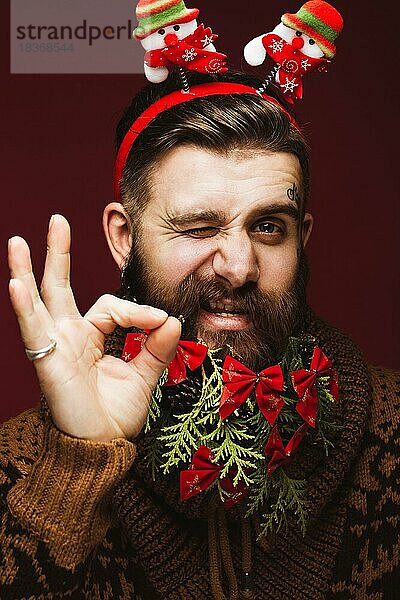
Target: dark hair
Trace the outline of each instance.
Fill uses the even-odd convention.
[[[262,150],[292,153],[298,158],[302,173],[303,199],[300,208],[300,217],[302,218],[309,192],[309,166],[307,146],[302,133],[292,124],[283,110],[258,96],[247,94],[209,96],[192,100],[169,109],[161,113],[145,128],[134,142],[125,167],[121,184],[121,192],[122,202],[132,222],[137,223],[150,197],[150,186],[152,173],[161,158],[168,150],[181,145],[194,145],[203,149],[225,155],[234,150]],[[139,92],[125,112],[117,127],[116,144],[118,150],[126,133],[138,116],[154,102],[163,96],[181,87],[180,80],[172,74],[163,84],[149,84]],[[215,75],[206,75],[190,72],[188,77],[190,85],[213,81],[226,81],[245,84],[257,88],[262,83],[255,78],[242,73],[231,72]],[[276,99],[284,106],[284,102],[272,85],[266,92]]]

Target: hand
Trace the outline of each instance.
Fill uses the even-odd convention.
[[[162,372],[175,355],[180,333],[180,322],[162,311],[108,295],[102,296],[83,317],[77,309],[69,280],[70,264],[70,230],[68,222],[60,215],[54,215],[50,222],[47,240],[48,248],[40,295],[32,269],[29,246],[21,237],[14,237],[9,241],[10,298],[19,323],[24,346],[35,351],[48,345],[51,338],[57,341],[57,348],[47,356],[34,361],[39,383],[48,403],[54,423],[58,428],[71,436],[99,441],[109,441],[116,438],[128,438],[137,436],[146,421],[153,390]],[[124,327],[135,326],[151,330],[143,350],[134,360],[127,362],[104,354],[105,335],[112,332],[118,324]]]

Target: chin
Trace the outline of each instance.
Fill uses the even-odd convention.
[[[221,358],[223,358],[228,354],[232,355],[238,360],[242,362],[249,368],[255,371],[261,370],[276,360],[280,351],[277,346],[271,347],[261,334],[254,327],[239,330],[225,329],[214,330],[200,326],[197,329],[195,338],[200,342],[205,344],[212,350],[221,348]]]

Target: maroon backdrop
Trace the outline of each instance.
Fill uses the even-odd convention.
[[[305,100],[298,110],[298,119],[307,124],[312,148],[312,208],[316,221],[309,252],[312,273],[310,291],[311,303],[320,314],[351,334],[361,346],[370,361],[394,368],[400,368],[399,319],[399,244],[400,214],[398,193],[399,177],[397,161],[398,91],[394,88],[397,80],[398,40],[392,26],[397,20],[398,3],[385,4],[385,12],[375,3],[338,0],[335,4],[345,17],[345,29],[338,43],[339,51],[327,75],[312,75],[305,83]],[[118,274],[103,240],[101,225],[102,207],[112,199],[111,186],[114,128],[121,110],[143,83],[143,76],[81,75],[9,75],[9,8],[1,3],[0,21],[5,27],[0,41],[1,81],[1,163],[2,167],[1,286],[2,339],[0,353],[3,381],[0,422],[37,402],[39,392],[32,368],[25,357],[7,293],[6,241],[11,235],[20,234],[31,244],[35,269],[40,275],[43,265],[48,217],[55,212],[63,213],[71,222],[73,231],[72,282],[79,306],[84,312],[100,294],[118,287]],[[210,24],[220,36],[218,47],[228,53],[234,66],[241,65],[241,49],[250,38],[273,28],[283,12],[297,10],[300,4],[291,0],[260,1],[251,4],[252,15],[246,17],[244,5],[220,0],[216,2],[196,2],[205,23]]]

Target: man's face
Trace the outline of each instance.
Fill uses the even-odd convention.
[[[191,146],[182,146],[173,150],[160,161],[152,179],[151,198],[141,218],[139,237],[135,240],[131,261],[135,261],[134,293],[139,301],[162,307],[175,316],[181,314],[186,318],[185,328],[189,337],[200,338],[211,347],[228,344],[248,363],[255,364],[254,354],[270,356],[274,346],[290,333],[304,306],[305,266],[300,260],[302,243],[300,238],[303,225],[298,221],[299,207],[296,201],[301,185],[300,167],[296,157],[288,153],[244,152],[219,155]]]

